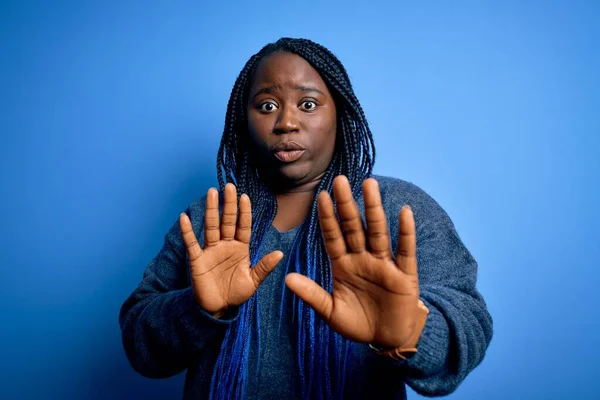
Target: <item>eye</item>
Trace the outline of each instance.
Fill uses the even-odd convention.
[[[268,113],[274,112],[277,108],[277,106],[275,103],[271,102],[262,102],[258,107],[258,108],[261,112]]]
[[[301,107],[306,111],[310,111],[314,110],[317,106],[315,102],[313,101],[305,101],[301,103]]]

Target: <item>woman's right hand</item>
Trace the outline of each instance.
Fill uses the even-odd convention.
[[[197,303],[205,310],[217,318],[221,317],[229,307],[239,306],[250,298],[256,291],[258,287],[283,257],[282,251],[274,251],[265,256],[253,268],[250,260],[249,249],[252,221],[250,198],[245,193],[240,197],[238,218],[237,191],[233,183],[228,183],[225,188],[224,204],[221,221],[219,221],[219,206],[218,191],[213,188],[209,189],[206,201],[205,220],[204,249],[201,248],[194,233],[190,218],[183,212],[180,217],[180,227],[190,262],[191,274],[191,283]]]

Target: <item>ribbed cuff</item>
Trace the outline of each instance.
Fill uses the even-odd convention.
[[[407,369],[408,375],[419,377],[426,377],[434,374],[443,368],[446,362],[450,340],[448,324],[446,320],[439,310],[423,299],[422,300],[430,311],[417,346],[417,353],[404,363],[403,367]]]

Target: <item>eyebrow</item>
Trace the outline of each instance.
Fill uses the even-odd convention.
[[[281,85],[272,85],[274,86],[265,87],[258,90],[252,97],[253,99],[262,94],[266,93],[271,94],[278,90],[282,89]],[[299,85],[295,87],[295,90],[307,93],[312,92],[318,93],[323,96],[326,96],[322,91],[312,86],[307,86]]]
[[[297,86],[296,85],[295,90],[305,92],[315,92],[325,96],[325,94],[317,88],[308,86]]]

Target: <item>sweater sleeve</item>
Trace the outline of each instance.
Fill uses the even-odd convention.
[[[477,272],[478,265],[461,240],[451,220],[442,208],[428,195],[420,189],[413,187],[416,192],[407,202],[414,211],[417,233],[417,257],[420,292],[420,297],[430,311],[417,347],[418,352],[407,361],[399,363],[406,383],[418,393],[425,396],[442,396],[453,392],[473,369],[482,361],[493,334],[493,322],[483,298],[476,288]],[[397,204],[398,209],[393,217],[388,216],[392,235],[392,246],[396,249],[398,226],[397,216],[402,204]]]
[[[146,268],[141,282],[121,307],[119,318],[124,349],[130,364],[141,375],[152,378],[166,378],[182,372],[209,346],[219,346],[226,328],[238,315],[234,313],[222,319],[214,318],[197,304],[189,280],[187,254],[181,235],[178,220],[165,236],[163,247]],[[203,206],[197,204],[187,210],[200,244],[203,240],[202,235]]]

